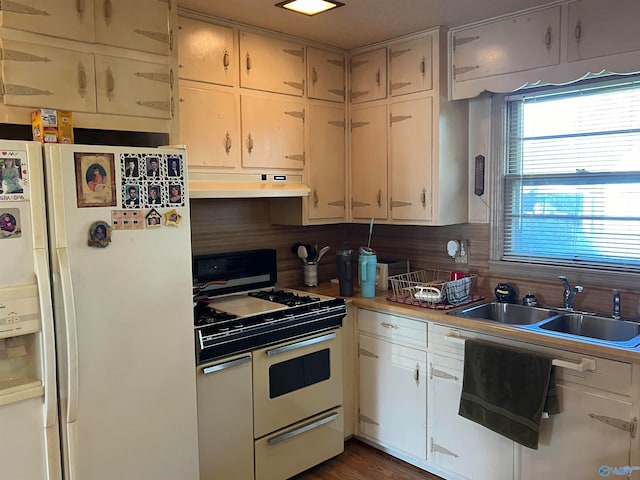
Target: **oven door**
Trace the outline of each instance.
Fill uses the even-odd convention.
[[[253,353],[254,405],[254,435],[256,439],[297,422],[338,406],[342,405],[342,349],[340,329],[337,329],[258,350]]]

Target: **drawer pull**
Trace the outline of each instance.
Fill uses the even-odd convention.
[[[207,367],[202,368],[202,374],[206,375],[227,369],[231,368],[251,362],[251,357],[252,356],[248,355],[231,361],[218,364]]]
[[[293,350],[327,341],[331,340],[337,337],[337,333],[330,333],[325,335],[294,343],[266,351],[267,356],[272,356]]]
[[[338,418],[338,413],[333,413],[311,423],[277,436],[269,439],[267,444],[273,445],[277,444],[281,442],[302,434],[331,422]]]
[[[552,359],[552,365],[559,367],[582,372],[583,371],[595,371],[596,367],[595,359],[582,357],[579,362],[572,362],[559,359]],[[467,338],[461,337],[459,334],[452,332],[445,334],[446,341],[458,344],[464,344]]]
[[[384,328],[391,329],[398,329],[398,326],[387,322],[381,322],[381,324]]]

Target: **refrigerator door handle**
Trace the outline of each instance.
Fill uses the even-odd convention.
[[[57,423],[57,411],[55,367],[55,342],[53,328],[53,315],[47,265],[46,251],[39,249],[35,249],[35,270],[36,278],[39,294],[39,306],[41,314],[41,328],[43,339],[43,350],[44,366],[42,376],[45,394],[44,399],[45,427],[54,427]]]
[[[68,451],[69,478],[73,480],[78,478],[78,461],[77,457],[78,451],[77,426],[78,400],[79,393],[78,388],[78,359],[77,330],[70,264],[67,248],[57,248],[57,257],[64,313],[64,324],[66,340],[66,402],[66,419],[66,428]]]

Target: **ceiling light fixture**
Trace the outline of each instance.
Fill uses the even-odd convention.
[[[311,16],[345,5],[345,4],[337,1],[317,0],[285,0],[274,5],[280,7],[299,13]]]

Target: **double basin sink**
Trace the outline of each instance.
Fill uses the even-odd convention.
[[[486,321],[497,322],[502,324],[520,327],[524,329],[566,338],[578,339],[583,341],[617,347],[635,347],[640,345],[640,323],[612,318],[589,313],[550,308],[526,306],[522,305],[495,302],[491,302],[448,312],[450,315]]]

